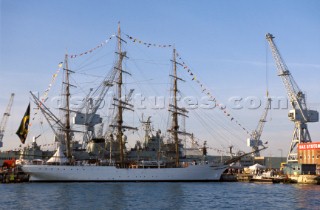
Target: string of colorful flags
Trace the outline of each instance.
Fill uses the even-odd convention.
[[[200,86],[202,90],[209,98],[215,102],[216,102],[216,106],[225,114],[225,116],[229,117],[231,121],[233,121],[244,130],[248,135],[249,133],[249,131],[244,127],[233,117],[231,115],[226,109],[226,106],[217,102],[216,98],[212,96],[212,95],[208,89],[198,80],[196,76],[191,70],[185,63],[179,55],[180,54],[176,53],[177,57],[181,60],[183,67],[190,75],[191,76],[193,81],[197,82]],[[158,44],[150,43],[145,42],[137,38],[131,36],[127,34],[124,35],[126,35],[128,39],[132,40],[132,42],[137,43],[144,45],[148,47],[159,47],[161,48],[172,47],[172,45],[162,45]]]
[[[68,55],[71,57],[69,58],[74,58],[78,57],[91,53],[96,50],[102,47],[108,43],[115,35],[111,35],[108,39],[104,41],[95,47],[82,53],[78,54]]]
[[[48,94],[58,75],[63,65],[63,62],[61,62],[58,64],[58,68],[56,71],[53,75],[50,83],[49,84],[47,89],[45,90],[43,95],[40,100],[41,100],[41,103],[45,103],[46,102],[48,98]],[[111,35],[108,39],[103,42],[95,47],[85,52],[79,54],[69,55],[70,58],[75,58],[84,55],[88,54],[102,47],[108,43],[115,35]],[[38,114],[39,109],[38,107],[35,111],[35,114],[34,112],[32,120],[29,124],[29,126],[32,126],[32,123],[35,119]]]
[[[130,39],[132,42],[144,45],[147,47],[151,47],[166,48],[174,46],[170,44],[167,45],[164,45],[152,43],[148,43],[141,40],[137,38],[135,38],[127,34],[125,34],[129,40]]]
[[[57,77],[63,65],[63,62],[60,62],[58,65],[58,69],[56,71],[52,76],[52,78],[50,84],[49,84],[47,89],[45,91],[42,97],[42,101],[43,103],[46,102],[47,98],[48,100],[48,94]]]
[[[188,74],[192,77],[192,81],[195,81],[201,88],[203,93],[205,93],[209,98],[215,102],[217,107],[223,112],[225,116],[229,118],[230,120],[234,122],[239,126],[248,134],[250,134],[250,132],[237,120],[227,111],[226,106],[221,103],[218,103],[218,101],[216,99],[211,93],[208,88],[207,88],[198,80],[196,76],[192,71],[186,64],[182,59],[179,54],[180,53],[176,53],[177,58],[179,59],[184,70],[188,72]]]
[[[41,98],[41,102],[44,103],[46,102],[48,98],[48,94],[51,89],[51,88],[55,82],[58,75],[62,68],[63,64],[63,62],[60,62],[58,65],[58,69],[56,71],[52,76],[51,81],[48,86],[48,87],[44,92],[43,96]],[[37,108],[32,119],[32,121],[34,120],[38,113],[39,108],[38,110]],[[29,126],[33,125],[31,124],[33,123],[29,123]]]

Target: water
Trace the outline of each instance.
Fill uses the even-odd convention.
[[[10,184],[0,184],[0,199],[1,203],[0,209],[73,209],[172,209],[176,210],[181,209],[190,209],[194,210],[207,209],[255,209],[259,210],[264,209],[320,209],[320,185],[275,184],[235,183],[222,183],[218,182],[210,183],[138,183],[32,183]]]

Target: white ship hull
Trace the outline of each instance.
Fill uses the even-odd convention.
[[[219,166],[212,166],[208,164],[203,165],[189,165],[188,167],[180,168],[117,168],[114,166],[80,166],[58,165],[23,165],[21,170],[30,175],[30,181],[34,182],[47,181],[53,181],[60,182],[65,181],[69,182],[76,181],[90,182],[99,181],[103,182],[130,181],[205,181],[219,181],[222,174],[228,166],[223,165]]]

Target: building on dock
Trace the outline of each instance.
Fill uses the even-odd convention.
[[[311,143],[300,143],[298,146],[298,162],[299,164],[308,165],[314,169],[316,174],[319,175],[320,175],[320,142],[313,142]]]

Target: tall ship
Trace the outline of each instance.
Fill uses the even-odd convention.
[[[127,56],[126,52],[122,50],[122,44],[126,41],[121,38],[121,31],[119,23],[117,35],[117,44],[116,61],[111,71],[103,82],[98,100],[94,101],[89,97],[85,97],[83,109],[71,110],[70,105],[70,86],[69,78],[72,71],[68,66],[68,55],[65,56],[64,65],[63,97],[65,106],[61,109],[64,114],[63,118],[56,117],[48,107],[37,97],[31,93],[36,105],[46,117],[49,124],[59,127],[53,130],[58,143],[58,148],[53,156],[49,159],[31,163],[22,161],[21,169],[30,176],[30,181],[35,182],[45,181],[50,182],[95,181],[99,182],[132,181],[219,181],[222,174],[233,160],[222,163],[213,163],[206,159],[207,151],[206,144],[199,148],[194,147],[194,135],[186,132],[179,124],[179,118],[187,116],[188,110],[178,105],[178,81],[185,81],[178,77],[177,70],[176,50],[174,48],[172,61],[173,72],[170,76],[172,83],[170,88],[172,99],[168,108],[170,115],[170,125],[167,131],[169,137],[165,140],[159,129],[154,135],[151,123],[151,116],[145,120],[141,120],[145,134],[141,141],[137,141],[134,147],[130,150],[126,150],[127,137],[126,132],[138,130],[136,128],[124,124],[125,111],[133,111],[134,107],[129,101],[133,90],[127,95],[124,94],[124,75],[130,74],[123,66],[123,61]],[[106,134],[99,138],[95,133],[96,125],[102,122],[101,118],[96,112],[110,87],[116,87],[116,92],[112,100],[115,112],[110,118]],[[78,141],[73,140],[75,131],[72,127],[71,118],[73,113],[73,124],[83,125],[85,129],[83,136],[86,146],[86,151],[76,146]],[[180,136],[189,136],[193,142],[193,147],[186,149]]]

